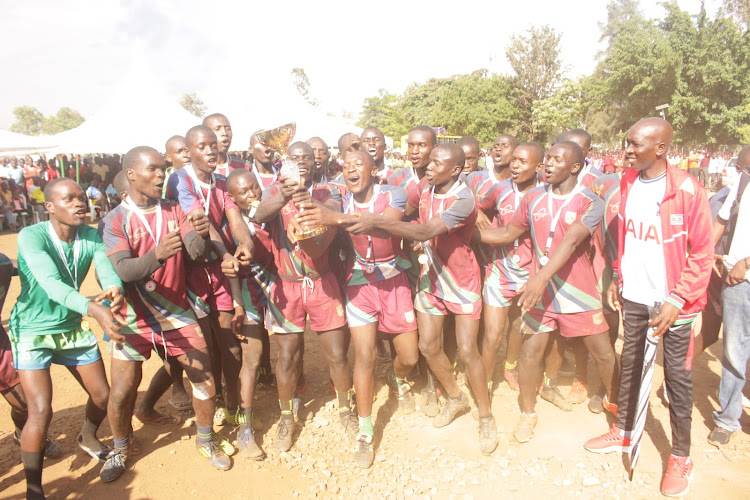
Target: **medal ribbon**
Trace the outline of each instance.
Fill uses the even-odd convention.
[[[196,193],[200,199],[203,205],[206,216],[209,216],[209,211],[211,198],[211,194],[212,190],[215,185],[215,178],[213,174],[211,174],[211,181],[208,188],[208,192],[207,196],[204,196],[202,190],[202,184],[198,179],[193,168],[192,164],[191,164],[184,167],[193,181],[196,191]]]
[[[563,209],[574,197],[577,193],[583,189],[583,186],[577,185],[572,192],[565,196],[565,200],[555,214],[552,220],[546,244],[544,256],[547,256],[551,247],[554,233]],[[548,213],[552,214],[552,188],[550,186],[547,192],[547,205]]]
[[[157,246],[161,237],[162,225],[162,219],[163,215],[161,209],[161,202],[157,200],[156,211],[156,233],[152,232],[150,225],[146,219],[142,210],[127,196],[123,201],[128,208],[138,217],[151,237]]]
[[[379,185],[375,184],[373,187],[373,192],[370,200],[367,204],[368,211],[374,215],[374,207],[375,201],[379,193]],[[373,248],[373,243],[371,235],[366,235],[368,240],[368,247],[365,259],[365,261],[369,263],[372,256]],[[354,212],[354,198],[352,194],[349,199],[349,203],[347,204],[346,213],[353,214]]]
[[[78,232],[77,231],[74,243],[74,261],[73,263],[74,273],[71,274],[65,253],[63,249],[61,241],[59,237],[52,226],[52,224],[48,222],[48,229],[52,240],[64,264],[65,268],[73,282],[75,290],[78,291],[79,286],[78,285],[77,275],[81,244],[79,238]]]

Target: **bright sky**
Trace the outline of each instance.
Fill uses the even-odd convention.
[[[532,25],[549,24],[562,33],[562,58],[573,76],[591,72],[596,64],[600,33],[597,23],[607,20],[605,0],[523,0],[514,2],[478,0],[431,1],[383,0],[364,2],[292,0],[259,2],[138,0],[36,0],[30,1],[0,0],[0,128],[8,128],[13,120],[12,109],[20,105],[34,105],[46,115],[55,113],[59,107],[68,106],[89,117],[103,104],[138,53],[143,53],[154,75],[163,77],[161,84],[176,97],[185,92],[194,92],[206,102],[209,112],[220,111],[232,118],[232,108],[253,99],[273,99],[273,89],[281,82],[288,84],[291,67],[304,67],[311,81],[311,94],[322,102],[321,108],[336,115],[344,111],[360,112],[364,98],[377,94],[379,88],[400,93],[409,83],[487,68],[496,73],[511,73],[504,52],[510,34],[522,32]],[[664,10],[656,2],[640,0],[647,17],[660,17]],[[678,0],[682,8],[696,14],[701,0]],[[713,14],[722,0],[707,0],[708,11]],[[250,92],[250,88],[262,88],[264,92]]]

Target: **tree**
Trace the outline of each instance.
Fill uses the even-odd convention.
[[[364,128],[369,127],[376,127],[382,131],[385,136],[390,137],[394,140],[394,145],[400,145],[400,137],[407,134],[410,128],[405,116],[400,110],[398,106],[398,97],[385,91],[384,89],[379,89],[379,95],[365,99],[357,126]]]
[[[294,84],[301,96],[310,104],[314,107],[318,107],[321,102],[310,94],[310,81],[304,69],[296,67],[292,69],[291,73]]]
[[[738,27],[741,29],[747,30],[750,23],[750,2],[747,0],[723,0],[723,7],[734,19]]]
[[[68,107],[64,107],[59,109],[56,115],[45,118],[43,122],[43,132],[46,134],[55,134],[75,128],[82,124],[85,120],[80,113]]]
[[[514,72],[513,85],[515,93],[515,99],[519,114],[518,130],[521,135],[534,139],[542,139],[533,120],[533,109],[536,102],[548,98],[556,92],[562,79],[563,70],[560,45],[561,35],[551,27],[546,25],[541,27],[533,27],[528,30],[525,35],[512,35],[506,52],[506,56]]]
[[[19,106],[14,109],[13,113],[15,116],[15,122],[10,126],[10,130],[17,133],[36,136],[41,134],[44,120],[44,116],[36,107],[30,106]]]
[[[189,112],[199,118],[204,118],[206,111],[206,107],[204,102],[198,97],[196,93],[184,93],[178,101],[181,106]]]

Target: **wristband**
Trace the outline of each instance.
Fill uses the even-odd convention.
[[[234,308],[238,307],[242,307],[241,306],[237,301],[233,299],[233,306]]]

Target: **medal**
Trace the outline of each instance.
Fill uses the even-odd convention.
[[[85,320],[85,319],[81,321],[81,329],[84,331],[88,331],[91,329],[90,324],[87,320]]]
[[[549,258],[545,255],[540,258],[540,263],[543,267],[545,265],[549,262]]]
[[[418,262],[423,265],[427,265],[428,263],[428,258],[426,254],[424,253],[420,253],[418,257]]]
[[[153,280],[149,280],[145,285],[145,289],[149,292],[153,292],[156,288],[156,284]]]
[[[521,261],[520,256],[518,254],[514,254],[512,257],[512,261],[517,264]]]
[[[375,268],[374,264],[371,263],[366,266],[365,271],[366,273],[370,274],[374,272]]]

